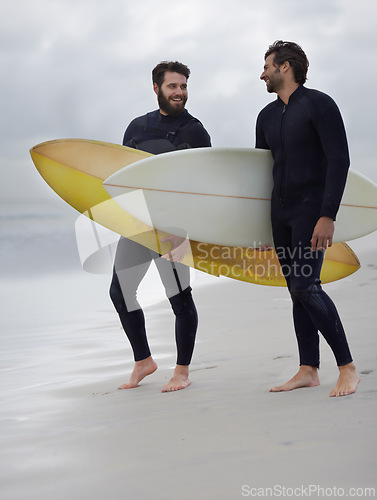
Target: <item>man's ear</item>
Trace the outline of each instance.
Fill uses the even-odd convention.
[[[280,67],[280,71],[285,72],[285,73],[290,69],[291,65],[290,65],[289,61],[284,61],[282,65]]]
[[[157,96],[159,92],[159,88],[157,84],[157,83],[153,83],[153,89],[156,94]]]

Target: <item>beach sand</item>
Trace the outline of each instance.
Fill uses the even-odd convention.
[[[350,244],[361,260],[362,268],[352,276],[325,288],[338,307],[362,382],[355,396],[328,398],[337,378],[337,369],[331,352],[325,342],[321,342],[321,386],[287,393],[269,393],[270,388],[289,379],[297,369],[297,348],[292,324],[290,300],[286,289],[253,285],[197,274],[193,285],[200,323],[191,371],[191,387],[174,393],[160,393],[161,389],[171,376],[175,361],[174,325],[169,303],[165,300],[145,308],[150,345],[160,369],[133,390],[117,390],[118,386],[128,380],[133,364],[132,354],[108,295],[109,275],[90,275],[81,270],[74,246],[74,235],[69,228],[56,233],[53,239],[42,236],[4,251],[0,297],[2,307],[1,330],[1,438],[0,499],[5,500],[73,500],[87,498],[94,500],[236,499],[253,496],[286,496],[304,498],[310,489],[312,497],[325,498],[332,491],[348,494],[350,488],[377,488],[376,474],[377,350],[376,320],[377,240],[375,234]]]

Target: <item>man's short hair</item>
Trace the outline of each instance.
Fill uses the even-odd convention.
[[[309,65],[309,62],[305,53],[299,45],[293,42],[278,40],[271,45],[269,47],[265,55],[265,60],[269,55],[274,54],[274,66],[281,66],[285,61],[289,62],[292,68],[296,83],[303,84],[307,79],[307,73]]]
[[[152,82],[157,84],[159,89],[164,81],[165,73],[166,71],[175,72],[184,75],[188,80],[190,73],[190,69],[185,65],[177,61],[162,61],[153,69],[152,74]]]

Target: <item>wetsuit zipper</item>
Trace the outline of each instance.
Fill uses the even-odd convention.
[[[287,107],[284,103],[282,114],[280,133],[282,152],[282,169],[280,183],[280,190],[279,194],[280,204],[283,208],[285,206],[284,193],[283,185],[285,176],[285,168],[286,170],[285,161],[285,156],[284,137],[283,133],[284,131],[284,127],[286,108]]]

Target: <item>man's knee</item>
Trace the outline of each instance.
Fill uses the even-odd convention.
[[[111,299],[115,308],[118,313],[125,312],[127,312],[127,309],[123,295],[119,282],[117,279],[113,279],[110,286],[109,293]]]
[[[170,303],[172,307],[174,314],[177,315],[181,314],[189,310],[196,310],[192,296],[191,291],[192,291],[191,287],[185,288],[185,290],[174,296],[169,298]]]
[[[319,281],[309,285],[305,288],[300,288],[300,289],[293,287],[289,290],[293,301],[297,300],[298,301],[305,306],[313,307],[318,310],[322,310],[324,312],[327,308],[326,304],[323,299],[322,295],[322,288]]]

